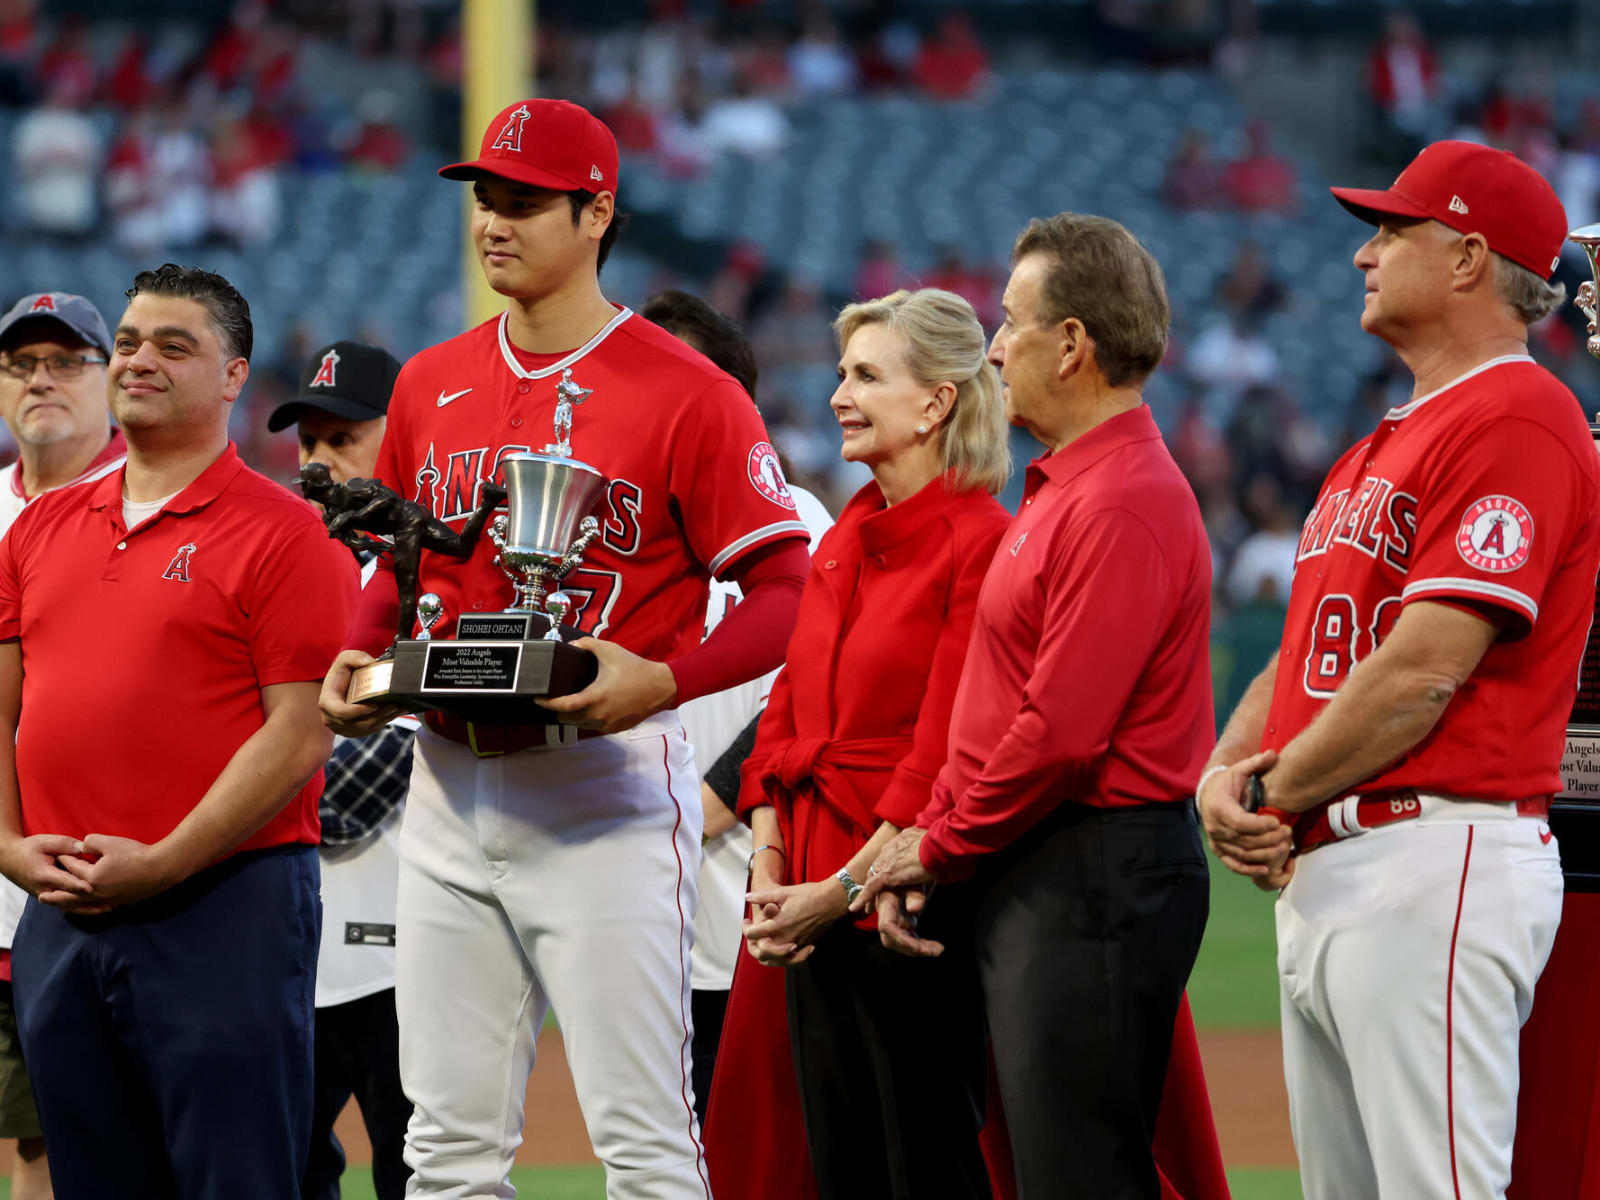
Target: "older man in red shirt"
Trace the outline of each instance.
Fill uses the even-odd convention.
[[[1213,734],[1209,657],[1210,552],[1195,499],[1164,445],[1139,389],[1164,355],[1169,312],[1160,266],[1122,226],[1101,217],[1063,214],[1031,222],[1016,242],[1002,326],[989,351],[1006,384],[1008,414],[1049,448],[1028,470],[1023,502],[987,574],[951,725],[951,755],[917,824],[885,847],[856,906],[877,902],[883,940],[912,954],[941,949],[911,932],[931,882],[975,876],[980,892],[976,952],[1021,1194],[1113,1198],[1161,1195],[1151,1144],[1178,1004],[1201,939],[1208,906],[1207,873],[1191,796]]]

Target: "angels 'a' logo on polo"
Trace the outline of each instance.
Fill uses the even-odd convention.
[[[531,111],[524,105],[520,105],[508,115],[507,121],[491,146],[491,150],[507,150],[513,153],[520,153],[522,149],[523,126],[531,117]]]
[[[190,582],[189,568],[191,556],[197,547],[192,541],[179,548],[163,573],[162,578],[168,580],[175,580],[185,582]]]
[[[52,312],[57,311],[53,296],[47,293],[39,296],[30,307],[30,313],[34,313],[46,311]]]
[[[1461,519],[1456,544],[1461,557],[1477,570],[1499,574],[1515,570],[1528,562],[1534,531],[1533,520],[1526,507],[1516,499],[1502,495],[1493,495],[1479,499],[1467,508]]]
[[[308,386],[313,387],[321,386],[331,388],[336,387],[336,368],[341,356],[331,347],[323,357],[316,373]]]
[[[797,508],[797,504],[784,479],[775,448],[770,443],[762,442],[752,447],[748,459],[747,468],[750,481],[759,493],[771,501],[793,510]]]

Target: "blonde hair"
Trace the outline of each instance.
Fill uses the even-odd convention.
[[[841,353],[858,330],[867,324],[881,324],[904,340],[906,364],[916,380],[927,387],[948,381],[956,386],[956,399],[936,431],[945,471],[952,471],[964,486],[981,487],[993,495],[1003,488],[1011,473],[1007,424],[999,374],[986,357],[987,339],[972,306],[957,294],[930,288],[914,291],[900,290],[875,300],[847,305],[833,322]]]

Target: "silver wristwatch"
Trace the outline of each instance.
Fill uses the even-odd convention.
[[[863,889],[861,884],[856,881],[849,873],[848,867],[844,867],[838,871],[836,878],[843,887],[846,897],[847,905],[853,903],[858,895]]]

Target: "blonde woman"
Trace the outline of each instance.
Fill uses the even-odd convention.
[[[958,953],[912,960],[884,949],[872,921],[851,919],[846,910],[880,847],[923,808],[946,755],[948,724],[982,580],[1009,517],[993,497],[1008,477],[1007,429],[998,374],[985,358],[986,338],[968,302],[950,293],[926,288],[847,307],[837,318],[840,384],[830,403],[841,428],[843,458],[868,465],[873,475],[817,546],[794,634],[744,774],[740,805],[753,828],[752,909],[745,940],[753,961],[785,972],[789,1036],[819,1196],[988,1197],[991,1189],[978,1144],[986,1061],[980,1001],[973,972]],[[959,950],[965,913],[959,886],[931,898],[922,917],[922,934]],[[774,1005],[766,1007],[763,1028],[742,1030],[750,1038],[779,1039]],[[718,1145],[718,1084],[713,1090],[709,1141]],[[742,1149],[755,1167],[763,1158],[756,1135]],[[736,1026],[737,978],[728,1021]],[[740,1056],[725,1041],[722,1059]]]

